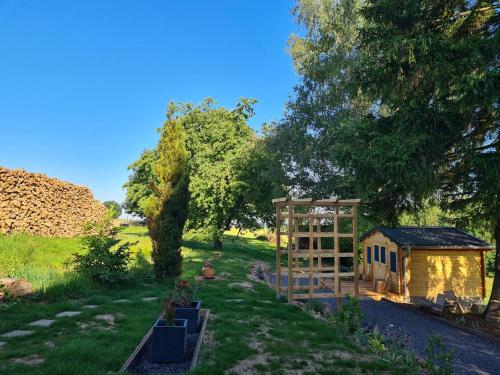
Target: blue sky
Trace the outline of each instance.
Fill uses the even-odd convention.
[[[155,0],[79,0],[0,0],[0,165],[12,168],[22,168],[90,187],[98,199],[122,201],[124,194],[121,187],[128,177],[127,165],[138,157],[143,149],[153,147],[157,140],[156,129],[164,122],[166,105],[170,100],[197,102],[210,95],[221,105],[232,107],[240,96],[257,98],[256,115],[250,123],[257,130],[263,122],[280,118],[297,78],[286,50],[287,37],[298,29],[290,12],[294,2],[282,0],[219,0],[215,1]]]

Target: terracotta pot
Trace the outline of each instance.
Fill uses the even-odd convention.
[[[205,267],[202,269],[203,275],[203,277],[206,279],[210,279],[214,278],[215,274],[215,272],[214,268],[210,267]]]

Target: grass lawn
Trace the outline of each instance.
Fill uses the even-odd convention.
[[[27,329],[35,331],[31,336],[0,339],[7,343],[0,348],[0,374],[109,374],[116,373],[159,314],[172,282],[137,282],[114,288],[101,288],[84,281],[64,275],[64,261],[74,252],[79,250],[78,239],[46,239],[24,236],[0,237],[0,263],[8,259],[11,269],[34,283],[40,294],[33,301],[0,307],[0,334],[16,329]],[[218,273],[226,272],[226,281],[202,282],[198,295],[205,308],[209,308],[211,317],[199,365],[194,374],[249,373],[304,373],[335,374],[364,373],[398,373],[391,366],[372,357],[349,341],[338,336],[335,331],[296,307],[275,300],[274,291],[263,284],[252,282],[247,278],[248,269],[254,260],[263,260],[272,264],[274,259],[274,245],[247,236],[237,239],[228,235],[221,261],[212,262]],[[200,272],[204,259],[214,259],[210,244],[188,238],[183,246],[184,266],[184,279],[192,279]],[[138,241],[133,250],[151,254],[150,243],[144,228],[132,227],[121,233],[122,239]],[[47,328],[26,326],[39,319],[55,319],[55,323]],[[20,359],[36,355],[44,363],[28,365],[16,362]],[[67,310],[83,312],[74,318],[54,318],[55,314]],[[95,315],[110,315],[114,323],[95,319]],[[144,302],[142,297],[159,296],[158,301]],[[82,309],[87,304],[99,305],[96,309]],[[130,302],[114,303],[118,299],[126,299]],[[23,260],[27,253],[32,260]]]

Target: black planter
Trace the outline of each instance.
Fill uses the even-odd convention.
[[[175,319],[175,326],[167,326],[164,319],[158,319],[153,327],[152,338],[152,347],[151,358],[152,362],[182,362],[184,359],[186,348],[187,326],[187,319]]]
[[[179,307],[175,306],[175,319],[188,319],[188,333],[195,333],[198,331],[199,323],[200,311],[201,301],[193,301],[190,307]]]

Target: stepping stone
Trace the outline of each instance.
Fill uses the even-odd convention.
[[[226,302],[243,302],[243,299],[226,299]]]
[[[47,341],[44,343],[46,347],[51,348],[55,348],[56,346],[54,342],[52,341]]]
[[[131,301],[128,299],[121,299],[113,301],[115,303],[127,303]]]
[[[45,358],[44,358],[37,354],[36,354],[31,355],[26,357],[16,358],[10,360],[14,363],[18,364],[22,364],[30,366],[36,366],[41,364],[45,362]]]
[[[79,311],[66,311],[56,314],[56,317],[60,318],[63,317],[72,317],[81,314],[81,312]]]
[[[0,348],[4,345],[8,343],[5,342],[0,342]]]
[[[40,320],[29,323],[30,326],[49,327],[55,322],[54,320],[42,319]]]
[[[146,302],[154,301],[158,300],[158,297],[145,297],[141,299]]]
[[[110,324],[110,325],[114,325],[115,323],[115,316],[114,316],[111,314],[105,314],[101,315],[96,315],[93,319],[105,321],[106,322]]]
[[[84,306],[83,307],[83,308],[88,309],[94,309],[98,307],[98,305],[86,305]]]
[[[9,337],[7,338],[14,337],[19,337],[28,336],[34,333],[32,332],[34,331],[24,330],[13,330],[2,335],[2,337]]]

